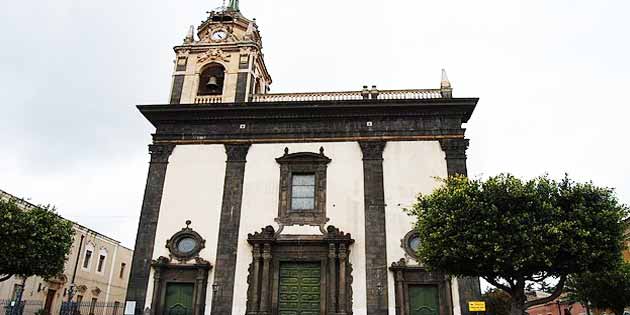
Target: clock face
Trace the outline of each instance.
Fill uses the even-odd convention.
[[[225,40],[227,38],[227,34],[225,31],[221,30],[219,31],[213,32],[211,36],[212,40],[219,41]]]

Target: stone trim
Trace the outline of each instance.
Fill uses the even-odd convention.
[[[186,262],[186,261],[199,256],[199,252],[205,247],[205,240],[201,236],[201,235],[188,226],[190,226],[191,222],[189,219],[186,223],[186,227],[174,234],[171,238],[167,240],[166,247],[169,251],[171,255],[171,259],[175,258],[181,262]],[[178,245],[179,241],[185,238],[191,238],[195,240],[196,244],[192,251],[186,253],[179,250]]]
[[[321,277],[320,314],[325,315],[352,314],[352,265],[347,259],[350,253],[350,247],[354,242],[350,234],[346,234],[333,226],[328,226],[323,236],[288,236],[278,235],[272,226],[267,226],[259,232],[248,235],[248,241],[253,249],[253,260],[249,267],[247,311],[247,315],[265,315],[278,313],[279,289],[279,275],[280,263],[286,261],[309,262],[317,262],[321,264]]]
[[[409,285],[434,285],[438,287],[439,301],[439,315],[453,315],[453,310],[451,289],[449,277],[443,273],[435,272],[428,272],[425,268],[418,266],[408,266],[405,259],[402,259],[398,262],[392,263],[390,270],[394,273],[395,287],[396,315],[407,315],[411,314],[409,309],[408,292]]]
[[[203,315],[206,303],[205,299],[207,290],[208,274],[212,267],[210,263],[198,257],[195,260],[194,264],[180,264],[172,263],[170,259],[165,257],[161,257],[156,260],[152,261],[151,265],[154,269],[154,283],[153,296],[151,310],[151,315],[159,315],[164,314],[164,304],[167,285],[170,283],[193,283],[193,306],[192,315]]]
[[[143,315],[145,306],[150,269],[150,264],[153,255],[154,249],[157,226],[162,198],[164,184],[167,168],[169,158],[174,150],[175,145],[158,145],[154,144],[149,146],[149,150],[151,157],[142,207],[134,250],[126,298],[127,301],[136,301],[135,315]]]
[[[365,238],[367,297],[367,315],[383,315],[388,314],[388,284],[387,257],[386,246],[387,248],[385,217],[385,204],[383,174],[383,152],[387,143],[382,141],[359,142],[363,155],[364,181],[365,225]]]
[[[469,145],[469,139],[441,139],[440,142],[442,149],[445,153],[445,158],[447,162],[447,171],[449,176],[459,174],[467,176],[467,171],[466,160],[467,158],[466,151]]]
[[[231,314],[232,310],[234,290],[234,279],[236,268],[237,251],[240,222],[246,159],[250,146],[248,143],[241,145],[225,145],[226,154],[227,156],[222,205],[218,237],[217,252],[214,277],[214,285],[220,287],[213,296],[211,315]]]
[[[283,156],[276,159],[276,161],[280,166],[280,180],[278,216],[275,221],[282,225],[311,225],[322,226],[330,220],[326,216],[326,200],[327,166],[332,160],[325,156],[323,146],[319,153],[303,152],[289,154],[288,148],[285,148],[285,152]],[[311,173],[315,175],[315,207],[311,210],[291,211],[292,189],[292,175],[298,173]]]
[[[413,139],[423,138],[430,140],[445,138],[465,138],[462,123],[467,122],[475,107],[477,99],[442,99],[438,100],[381,100],[287,103],[245,103],[201,105],[161,105],[139,106],[140,111],[157,129],[153,139],[158,142],[201,143],[242,142],[246,143],[291,141],[296,142],[340,140],[357,141],[362,138],[383,139],[390,137]]]
[[[419,233],[415,228],[407,233],[401,241],[401,246],[409,257],[417,261],[418,261],[418,254],[411,248],[409,244],[410,240],[414,237],[419,237]]]
[[[180,103],[183,90],[185,75],[175,75],[174,77],[171,95],[170,104],[178,104]]]

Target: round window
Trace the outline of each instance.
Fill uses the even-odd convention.
[[[194,250],[197,245],[197,241],[194,239],[190,237],[186,237],[184,238],[183,238],[177,242],[177,247],[178,251],[184,254],[186,254],[190,253]]]
[[[420,246],[420,239],[418,235],[414,235],[408,239],[408,245],[409,249],[415,253],[417,253],[418,250]]]
[[[408,255],[413,258],[415,259],[419,258],[417,253],[419,249],[421,244],[421,240],[420,236],[418,232],[414,230],[407,233],[401,243],[401,244],[403,248],[407,254]]]

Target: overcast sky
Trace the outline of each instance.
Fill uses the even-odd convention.
[[[477,108],[467,127],[471,144],[469,152],[469,175],[488,176],[507,171],[527,178],[547,173],[559,178],[566,172],[576,179],[616,188],[621,201],[630,204],[630,150],[627,127],[630,105],[627,95],[630,70],[630,1],[622,0],[430,0],[349,0],[337,1],[241,0],[243,15],[257,19],[263,38],[265,59],[274,80],[271,92],[357,90],[368,84],[384,89],[439,88],[440,69],[445,67],[454,86],[454,97],[481,97]],[[130,248],[134,243],[149,158],[146,147],[153,129],[133,105],[167,103],[174,55],[171,47],[180,44],[190,24],[197,26],[207,16],[205,12],[222,4],[219,0],[6,1],[0,1],[0,136],[0,188],[37,204],[54,204],[62,215],[121,241]]]

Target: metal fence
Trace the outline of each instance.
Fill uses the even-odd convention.
[[[60,311],[60,315],[123,315],[123,306],[118,302],[109,303],[99,302],[63,302]]]
[[[3,315],[35,315],[39,311],[43,309],[43,301],[27,300],[22,301],[19,303],[13,300],[0,300],[0,309]]]

